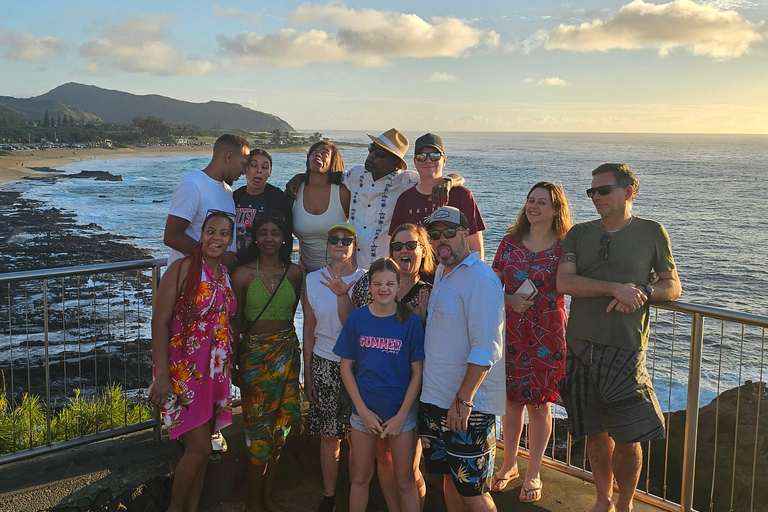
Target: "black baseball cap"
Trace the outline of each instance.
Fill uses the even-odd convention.
[[[414,145],[414,155],[418,152],[424,147],[429,146],[434,147],[439,150],[442,155],[446,155],[445,154],[443,143],[441,137],[435,134],[431,133],[426,133],[417,139]]]

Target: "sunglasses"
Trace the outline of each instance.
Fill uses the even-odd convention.
[[[255,215],[254,220],[261,222],[268,221],[286,223],[286,219],[283,213],[275,210],[270,211],[264,211],[260,212]]]
[[[442,157],[442,154],[438,152],[421,152],[423,153],[418,153],[413,156],[417,162],[425,162],[428,157],[430,161],[435,162],[439,161]]]
[[[624,188],[627,186],[625,185],[614,184],[616,185],[606,185],[598,187],[586,189],[586,193],[589,198],[593,198],[594,194],[598,194],[602,196],[606,196],[610,194],[613,189],[620,188]]]
[[[372,143],[370,143],[368,147],[368,152],[374,154],[377,158],[382,159],[386,158],[394,154]]]
[[[609,249],[610,235],[606,232],[603,236],[600,241],[599,251],[598,254],[601,259],[606,260],[608,259]]]
[[[441,230],[435,229],[427,231],[429,238],[433,241],[438,241],[442,235],[447,239],[451,239],[456,237],[458,231],[465,229],[463,228],[445,228]]]
[[[391,245],[392,250],[396,252],[402,250],[405,246],[408,250],[412,251],[416,250],[419,245],[420,245],[418,241],[412,240],[405,242],[392,242]]]
[[[216,216],[228,217],[233,220],[235,219],[235,214],[231,212],[215,209],[209,209],[206,213],[206,220],[211,217]]]
[[[329,245],[334,246],[341,242],[343,246],[347,247],[353,244],[355,239],[351,237],[339,237],[334,235],[330,235],[327,240]]]

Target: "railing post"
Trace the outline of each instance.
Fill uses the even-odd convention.
[[[154,315],[155,305],[156,307],[157,294],[161,273],[161,266],[158,264],[152,268],[152,311]],[[162,426],[159,407],[153,404],[153,417],[155,421],[155,425],[153,428],[153,438],[155,443],[160,443],[162,436]],[[154,371],[153,373],[153,379],[154,377]]]
[[[45,374],[46,413],[46,443],[49,447],[52,443],[51,432],[51,408],[50,385],[50,373],[49,350],[49,326],[47,292],[47,281],[45,278],[42,282],[43,314],[44,342]]]
[[[699,313],[694,313],[692,317],[691,336],[691,346],[688,385],[684,444],[681,498],[681,511],[688,512],[693,511],[693,496],[695,481],[695,460],[697,439],[700,393],[700,384],[702,357],[704,317]]]

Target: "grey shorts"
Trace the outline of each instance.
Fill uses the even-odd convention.
[[[401,430],[402,433],[412,430],[416,427],[417,423],[418,399],[408,413],[405,421]],[[350,426],[356,430],[368,433],[368,431],[359,415],[353,412],[350,418]],[[389,418],[382,418],[383,422]]]
[[[663,416],[646,368],[645,351],[632,351],[575,338],[567,338],[566,377],[557,384],[568,415],[567,422],[572,436],[579,437],[607,432],[617,443],[632,443],[663,439],[666,434]]]

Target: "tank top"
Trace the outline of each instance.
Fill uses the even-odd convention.
[[[347,220],[340,199],[340,185],[331,185],[331,191],[329,205],[325,212],[319,215],[310,214],[304,209],[303,199],[305,186],[303,183],[299,189],[293,207],[293,222],[294,232],[299,241],[299,252],[307,273],[320,269],[326,265],[326,245],[328,229],[335,224]]]

